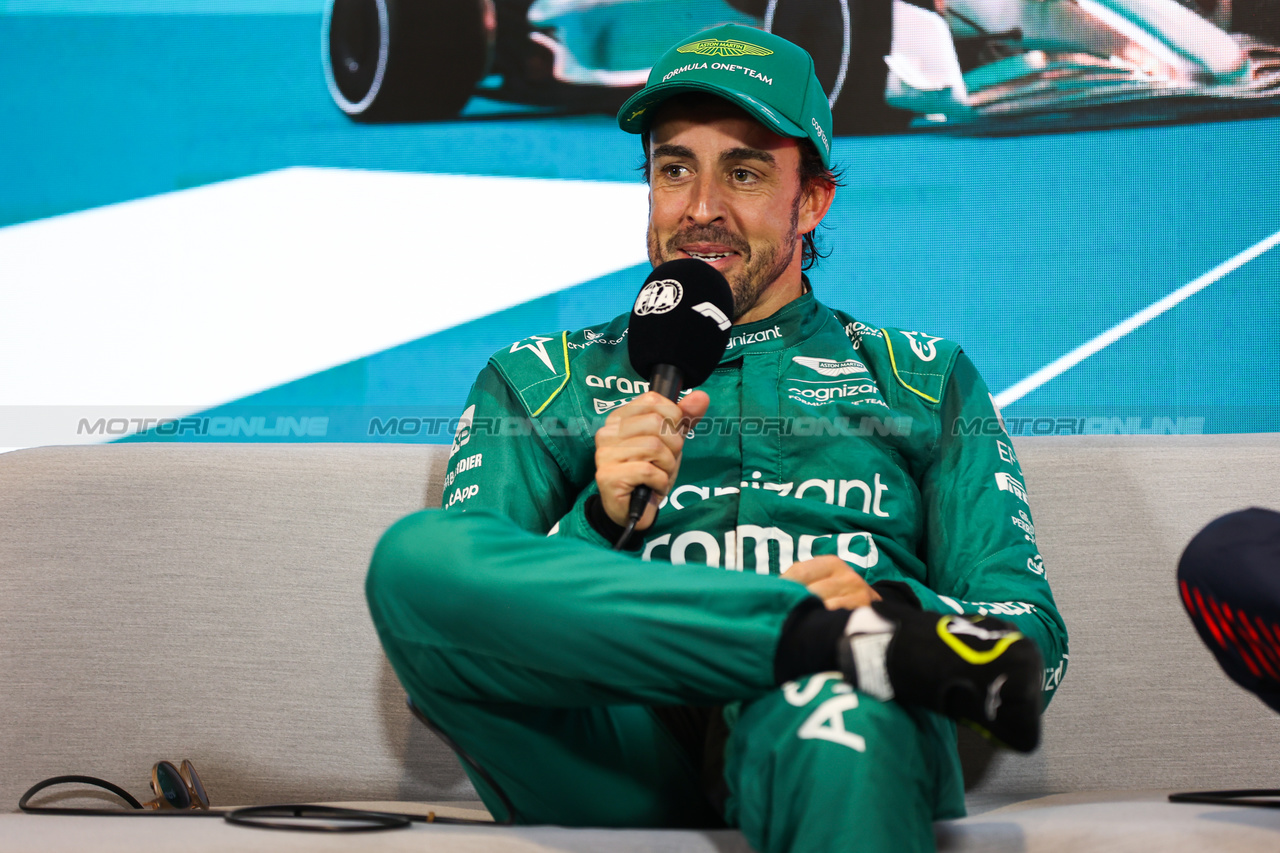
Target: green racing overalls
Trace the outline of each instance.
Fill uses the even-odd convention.
[[[496,778],[523,822],[607,826],[708,826],[723,817],[761,851],[930,850],[933,820],[964,815],[963,790],[951,720],[862,694],[828,672],[777,687],[771,666],[785,617],[810,593],[778,575],[795,561],[836,554],[870,582],[905,582],[928,611],[997,615],[1036,641],[1045,660],[1045,702],[1060,683],[1067,661],[1067,635],[1044,574],[1021,468],[993,400],[969,359],[950,341],[917,332],[867,326],[818,302],[811,291],[766,320],[735,326],[720,365],[705,384],[710,410],[686,440],[677,479],[635,552],[619,552],[587,522],[584,504],[595,493],[594,434],[608,412],[649,388],[626,358],[627,315],[579,332],[531,336],[497,352],[479,376],[458,425],[440,510],[415,514],[393,526],[375,552],[368,583],[371,611],[389,659],[414,703]],[[668,706],[718,707],[726,724],[719,810],[708,807],[705,757],[659,716]],[[504,811],[489,784],[467,769],[494,814]]]

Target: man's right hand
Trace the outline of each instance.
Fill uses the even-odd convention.
[[[812,593],[821,598],[828,610],[857,608],[881,600],[881,595],[864,580],[848,563],[833,555],[820,556],[794,563],[782,573],[781,577],[804,585]]]
[[[707,410],[710,397],[703,391],[693,391],[676,403],[651,390],[611,412],[596,436],[596,480],[604,511],[618,525],[626,525],[631,493],[640,485],[647,485],[654,492],[636,530],[645,530],[653,524],[659,504],[674,483],[678,472],[686,433],[695,427]]]

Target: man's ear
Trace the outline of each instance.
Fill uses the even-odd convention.
[[[802,195],[797,224],[798,233],[802,235],[812,232],[824,218],[833,202],[836,186],[833,182],[815,179],[808,182],[808,186],[802,191]]]

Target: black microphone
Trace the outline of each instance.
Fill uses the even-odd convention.
[[[724,276],[712,266],[700,260],[688,258],[664,262],[650,273],[635,302],[628,330],[628,347],[631,364],[638,375],[651,377],[650,388],[671,400],[677,400],[681,390],[698,386],[707,380],[718,364],[728,344],[733,306],[732,291]],[[631,493],[627,528],[617,545],[621,547],[642,515],[653,491],[647,486],[640,485]]]

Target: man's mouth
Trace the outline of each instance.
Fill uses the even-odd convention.
[[[739,256],[739,252],[731,248],[721,245],[694,244],[680,247],[680,251],[689,257],[713,264],[719,261]]]

